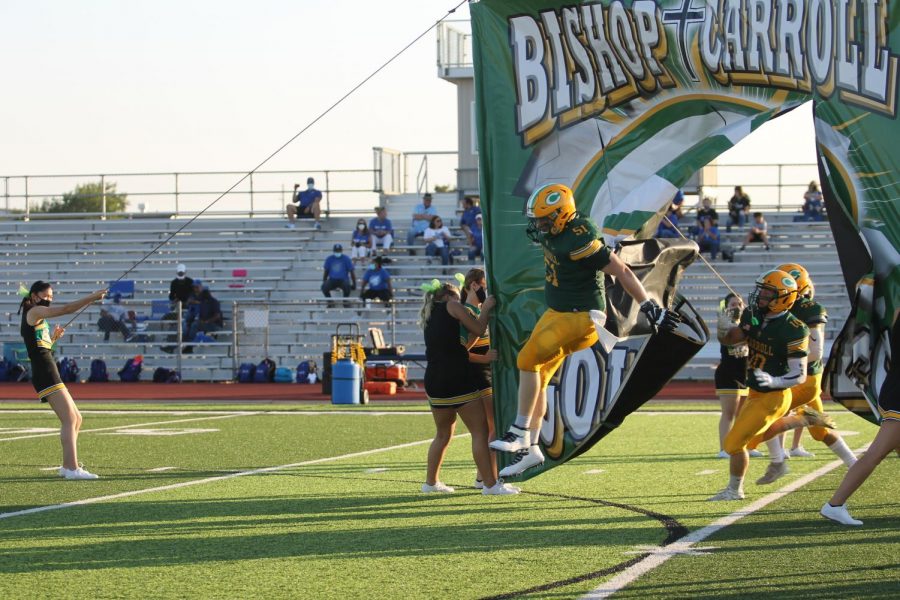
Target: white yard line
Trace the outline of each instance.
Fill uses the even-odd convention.
[[[703,528],[692,532],[672,544],[654,548],[651,555],[616,575],[611,579],[581,597],[581,600],[595,600],[607,598],[621,590],[645,574],[660,566],[676,555],[691,553],[691,547],[726,527],[780,499],[843,465],[842,460],[836,460],[792,482],[775,492],[771,493],[728,515],[720,518]],[[854,451],[857,453],[862,452],[866,447]]]
[[[430,438],[428,439],[369,450],[275,466],[256,469],[162,486],[131,491],[52,505],[38,507],[0,514],[0,520],[20,516],[91,504],[149,493],[172,490],[209,483],[217,482],[244,476],[275,472],[288,469],[311,465],[326,463],[351,458],[355,458],[432,443]],[[456,438],[469,437],[469,433],[452,436]]]
[[[256,415],[260,413],[252,412],[238,412],[230,414],[202,417],[153,422],[92,429],[81,430],[79,434],[134,428],[140,428],[155,425],[163,425],[188,422],[224,419],[245,416]],[[27,439],[58,436],[59,432],[55,431],[51,433],[34,434],[7,438],[0,438],[0,442],[6,442]]]

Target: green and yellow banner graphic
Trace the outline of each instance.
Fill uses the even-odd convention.
[[[898,308],[900,228],[896,113],[900,7],[886,0],[654,0],[578,2],[484,0],[471,4],[482,200],[485,208],[486,254],[492,291],[501,301],[492,335],[502,356],[494,377],[499,431],[515,418],[516,379],[515,356],[544,309],[542,253],[525,236],[524,202],[534,188],[555,181],[573,187],[579,209],[601,225],[608,243],[649,237],[657,216],[692,175],[764,123],[810,100],[814,101],[818,155],[829,214],[840,213],[844,218],[832,226],[848,285],[848,303],[857,299],[850,343],[834,345],[846,356],[833,362],[832,382],[872,410],[889,362],[890,329]],[[572,453],[560,455],[560,463],[600,439],[582,426],[578,439],[566,437]],[[603,410],[586,416],[594,433],[606,428]],[[574,427],[548,414],[545,430],[561,425],[568,437]],[[639,404],[647,399],[606,398],[606,402]],[[632,361],[617,375],[627,380],[636,364]],[[633,344],[636,334],[616,346]],[[670,269],[677,261],[661,261]]]

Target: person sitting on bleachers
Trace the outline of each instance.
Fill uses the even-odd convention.
[[[735,225],[742,228],[748,220],[751,203],[749,195],[744,193],[741,186],[735,186],[734,190],[734,194],[728,202],[728,219],[726,225],[727,232],[731,233],[731,227]]]
[[[767,230],[767,223],[762,213],[756,211],[753,215],[755,221],[751,224],[750,229],[744,242],[740,248],[741,251],[745,250],[747,243],[763,242],[766,251],[770,250],[769,240]]]
[[[128,311],[120,304],[121,298],[121,294],[117,293],[110,300],[108,297],[100,307],[101,315],[98,321],[98,326],[100,330],[104,332],[104,341],[109,341],[110,333],[117,330],[123,336],[123,340],[127,342],[131,338],[134,325],[134,320],[129,318]]]
[[[177,300],[182,302],[182,305],[186,305],[193,292],[194,280],[190,277],[186,276],[186,266],[183,264],[178,264],[176,268],[176,277],[170,283],[169,301],[173,302]]]
[[[427,244],[426,249],[426,255],[430,257],[436,257],[440,254],[442,265],[449,265],[454,263],[450,251],[450,243],[452,236],[449,230],[443,223],[441,217],[436,216],[431,219],[430,227],[424,231],[424,240]]]
[[[803,216],[798,215],[793,218],[794,223],[803,221],[812,222],[824,221],[824,206],[822,194],[818,188],[818,184],[814,181],[811,181],[804,195],[804,203],[802,207]]]
[[[704,221],[710,221],[717,226],[718,222],[718,212],[712,207],[713,199],[707,196],[702,199],[702,207],[698,209],[696,214],[697,222],[697,227],[698,233],[702,231],[704,227],[703,226]]]
[[[475,220],[477,216],[482,214],[482,209],[477,205],[475,197],[470,196],[466,196],[463,201],[463,212],[460,218],[460,225],[462,230],[466,236],[469,245],[473,245],[472,230],[475,226]]]
[[[375,208],[376,217],[370,220],[369,225],[369,229],[372,236],[371,248],[373,254],[376,252],[379,242],[382,248],[382,254],[392,247],[394,230],[391,222],[387,215],[386,207],[380,206]]]
[[[209,333],[221,330],[224,324],[224,320],[219,302],[211,293],[207,286],[203,286],[199,298],[196,315],[189,327],[187,340],[194,340],[198,332]]]
[[[407,233],[407,245],[414,246],[416,237],[422,237],[429,224],[431,218],[437,215],[436,209],[432,204],[432,194],[426,192],[422,198],[422,203],[418,204],[413,211],[411,226]],[[415,251],[410,247],[409,254],[414,255]]]
[[[372,267],[367,269],[362,279],[361,290],[361,298],[364,300],[378,299],[384,302],[390,302],[393,297],[393,292],[391,282],[391,276],[388,270],[383,268],[383,258],[379,256],[374,258]]]
[[[712,260],[716,259],[720,249],[720,240],[719,231],[715,221],[708,219],[704,219],[701,224],[702,229],[697,236],[697,242],[701,253],[709,250]]]
[[[336,289],[341,289],[343,293],[343,297],[349,297],[351,290],[356,288],[356,277],[353,263],[350,258],[343,254],[343,250],[342,245],[338,243],[333,246],[333,254],[326,259],[323,266],[323,283],[321,287],[322,292],[326,297],[331,298],[331,292]]]
[[[468,257],[471,262],[474,262],[476,258],[481,257],[483,260],[483,218],[481,212],[475,216],[474,224],[470,230],[470,247],[468,253]]]
[[[677,209],[676,205],[671,204],[666,216],[660,220],[656,236],[658,238],[676,238],[680,237],[678,230],[678,224]]]
[[[295,220],[298,218],[311,218],[315,219],[314,229],[321,229],[320,218],[321,209],[320,204],[322,197],[322,193],[315,188],[314,177],[307,178],[307,190],[299,190],[300,184],[294,184],[294,193],[291,204],[286,207],[289,223],[285,226],[291,229],[295,229]]]
[[[356,227],[352,233],[351,242],[351,258],[354,264],[358,261],[363,265],[365,265],[368,255],[371,242],[371,235],[364,219],[360,218],[357,222]]]

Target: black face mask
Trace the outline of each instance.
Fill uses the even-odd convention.
[[[485,288],[481,287],[475,293],[479,301],[479,303],[484,303],[486,299],[487,296]]]
[[[37,305],[45,307],[49,307],[51,305],[51,301],[48,299],[42,299],[37,302]]]

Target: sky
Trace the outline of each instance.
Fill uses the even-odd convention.
[[[236,1],[232,0],[79,0],[30,0],[0,4],[0,54],[3,58],[4,95],[0,123],[0,176],[30,174],[203,171],[249,171],[397,51],[447,13],[459,0],[295,0]],[[457,147],[455,85],[436,77],[436,35],[433,31],[272,160],[263,168],[305,171],[372,168],[372,146],[382,146],[406,150],[453,150]],[[721,158],[720,162],[813,162],[814,156],[809,110],[798,111],[759,132]],[[468,19],[468,8],[464,5],[451,18]]]

